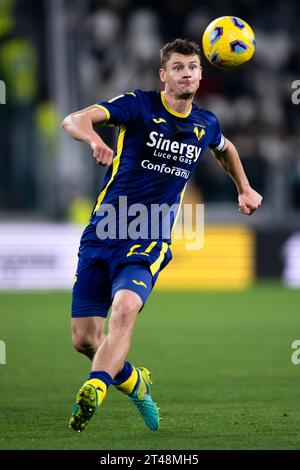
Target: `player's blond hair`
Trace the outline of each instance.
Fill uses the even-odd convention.
[[[166,64],[170,58],[172,53],[176,53],[184,55],[197,55],[201,64],[201,54],[199,45],[195,42],[190,41],[185,39],[178,38],[174,40],[165,44],[160,51],[161,68],[165,68]]]

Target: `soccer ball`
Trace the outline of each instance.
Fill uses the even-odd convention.
[[[244,21],[239,18],[232,16],[223,16],[215,20],[208,25],[203,35],[202,41],[204,54],[210,63],[216,67],[225,68],[234,68],[250,60],[255,52],[255,36],[251,27]]]

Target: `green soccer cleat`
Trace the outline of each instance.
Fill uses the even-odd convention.
[[[154,401],[153,401],[150,390],[150,384],[152,384],[150,372],[146,368],[140,367],[136,368],[140,378],[140,383],[137,389],[130,397],[131,401],[134,403],[146,425],[150,430],[155,431],[159,430],[159,423],[161,419],[159,416],[159,409]]]
[[[71,418],[69,422],[69,427],[78,432],[82,432],[85,428],[88,422],[92,417],[98,407],[98,396],[96,388],[92,385],[86,382],[81,388],[78,393],[76,397],[76,401],[73,412]]]

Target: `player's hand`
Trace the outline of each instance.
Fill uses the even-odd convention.
[[[244,214],[247,215],[251,215],[255,210],[261,206],[262,200],[263,199],[261,195],[254,190],[249,186],[249,187],[245,189],[242,193],[240,193],[238,197],[239,205],[239,211]]]
[[[98,164],[105,165],[109,165],[112,163],[113,157],[113,150],[109,147],[101,140],[99,140],[99,141],[91,143],[91,148],[93,152],[93,156]]]

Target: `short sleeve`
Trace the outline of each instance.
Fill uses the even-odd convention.
[[[123,125],[127,125],[131,122],[137,120],[140,114],[140,105],[139,92],[140,91],[136,90],[131,92],[119,95],[110,100],[106,102],[100,102],[96,105],[103,110],[106,114],[106,124],[111,124],[116,126]]]
[[[220,125],[218,120],[216,116],[215,115],[211,113],[212,117],[212,137],[209,146],[212,149],[220,151],[223,147],[225,142],[225,138],[221,131]]]

